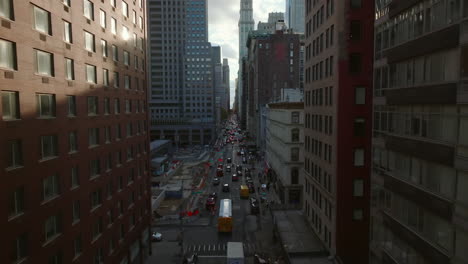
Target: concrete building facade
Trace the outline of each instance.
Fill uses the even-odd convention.
[[[372,93],[373,38],[373,25],[374,7],[372,1],[359,1],[307,0],[305,10],[306,14],[305,25],[305,151],[304,173],[305,177],[304,200],[304,213],[315,231],[332,256],[340,263],[369,263],[369,230],[370,216],[369,212],[372,109],[371,105]]]
[[[149,135],[148,131],[145,40],[146,36],[146,1],[99,1],[95,0],[75,1],[56,1],[34,0],[30,1],[2,1],[0,5],[0,91],[2,99],[0,103],[0,166],[2,181],[0,192],[3,196],[0,203],[1,263],[144,263],[150,249],[151,199],[149,179]]]
[[[211,45],[208,41],[207,10],[207,0],[177,0],[171,1],[149,0],[149,20],[150,74],[151,98],[150,104],[151,112],[151,139],[169,139],[182,144],[208,144],[215,137],[215,93],[213,85],[213,70]]]
[[[230,70],[228,60],[229,59],[225,58],[223,60],[222,70],[223,74],[223,86],[225,91],[225,95],[223,100],[222,101],[222,106],[225,110],[229,111],[230,109]]]
[[[300,206],[302,202],[303,180],[300,176],[303,166],[303,150],[304,138],[303,131],[304,119],[304,102],[282,102],[278,103],[271,103],[266,106],[266,137],[265,160],[268,165],[273,184],[283,204],[292,204]]]
[[[414,1],[376,1],[375,18],[375,45],[373,110],[374,114],[373,127],[372,202],[371,263],[468,263],[468,198],[466,190],[468,186],[468,107],[468,94],[466,89],[468,53],[468,37],[466,29],[468,14],[468,1]]]

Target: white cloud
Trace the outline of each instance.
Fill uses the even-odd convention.
[[[231,104],[233,103],[235,94],[235,79],[237,78],[238,64],[238,25],[240,4],[240,0],[208,0],[209,23],[208,27],[209,33],[209,40],[212,44],[221,46],[223,58],[228,58],[229,60],[231,83]],[[285,12],[285,0],[253,0],[255,28],[259,21],[267,21],[269,12]]]

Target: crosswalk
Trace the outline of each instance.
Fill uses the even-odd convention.
[[[191,244],[184,246],[184,252],[190,254],[196,253],[200,256],[223,256],[227,254],[227,243],[219,243],[215,244]],[[251,256],[255,254],[255,244],[253,243],[243,243],[244,253],[245,256]]]

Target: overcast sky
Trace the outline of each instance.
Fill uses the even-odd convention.
[[[237,78],[238,64],[238,26],[240,3],[241,0],[208,0],[208,12],[209,24],[208,28],[209,32],[209,40],[212,44],[221,46],[222,58],[229,58],[230,73],[231,105],[233,104],[235,93],[235,79]],[[285,0],[253,0],[255,28],[258,22],[261,21],[266,22],[268,18],[268,13],[273,12],[285,12]]]

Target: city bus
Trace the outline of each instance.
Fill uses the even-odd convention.
[[[232,232],[232,227],[233,223],[232,216],[232,200],[230,199],[224,199],[220,200],[219,212],[218,223],[218,231],[221,232]]]

